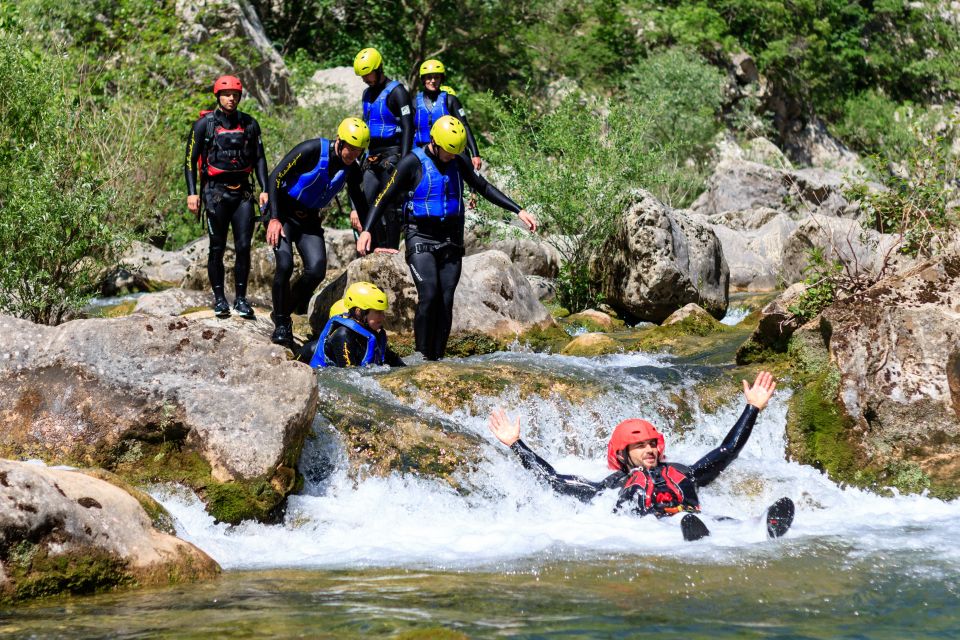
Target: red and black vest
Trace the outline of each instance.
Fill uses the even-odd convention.
[[[236,174],[251,174],[257,159],[257,142],[252,132],[253,119],[245,113],[238,113],[237,123],[231,128],[224,127],[216,116],[216,111],[202,115],[206,120],[204,147],[204,155],[201,172],[202,176],[217,179],[240,177]]]
[[[683,511],[700,511],[700,506],[693,481],[685,471],[685,467],[664,463],[651,469],[637,468],[632,471],[626,482],[622,491],[629,492],[631,501],[636,500],[635,508],[644,513],[652,512],[658,515],[671,515]]]

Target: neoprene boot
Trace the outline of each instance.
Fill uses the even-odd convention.
[[[245,319],[254,319],[255,317],[254,311],[252,307],[244,297],[237,297],[234,303],[233,310],[241,317]]]
[[[225,296],[216,296],[213,308],[215,315],[219,318],[225,318],[230,317],[231,313],[229,303]]]

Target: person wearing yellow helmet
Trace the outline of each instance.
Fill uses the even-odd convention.
[[[474,168],[479,171],[482,167],[482,163],[475,138],[467,121],[465,111],[456,94],[449,87],[441,86],[445,77],[445,67],[439,60],[431,59],[420,65],[419,76],[423,91],[418,92],[414,100],[415,112],[415,144],[422,147],[430,142],[430,131],[434,123],[443,115],[454,115],[463,123],[467,136],[467,150]]]
[[[413,147],[414,130],[413,111],[408,90],[397,80],[392,80],[384,74],[382,55],[374,48],[365,48],[358,53],[354,61],[354,71],[368,85],[361,98],[363,118],[371,130],[371,140],[369,153],[364,165],[364,191],[369,201],[383,188],[400,159],[408,154]],[[373,230],[373,247],[396,251],[399,246],[401,225],[400,211],[393,209],[384,213]],[[351,223],[356,231],[361,231],[362,213],[351,211]]]
[[[464,186],[468,185],[477,193],[492,203],[517,215],[530,231],[536,231],[537,223],[534,217],[478,174],[470,162],[462,153],[467,144],[465,127],[457,118],[447,115],[437,120],[431,129],[431,140],[426,146],[416,149],[401,161],[386,187],[374,200],[357,243],[357,251],[364,256],[370,251],[371,243],[370,229],[375,226],[383,210],[397,201],[405,202],[406,259],[418,291],[418,304],[414,321],[416,348],[427,360],[436,360],[443,357],[452,324],[452,312],[455,290],[459,281],[464,250]]]
[[[404,362],[388,347],[384,323],[388,306],[386,294],[372,282],[361,281],[351,284],[346,290],[343,298],[332,305],[328,321],[318,338],[305,344],[297,358],[315,368],[331,366],[344,367],[374,365],[405,366]]]
[[[370,142],[369,128],[360,118],[348,117],[339,124],[336,139],[316,138],[302,142],[285,155],[268,179],[270,220],[267,226],[267,243],[275,249],[276,267],[272,290],[274,331],[272,339],[277,344],[292,344],[291,312],[303,313],[315,288],[323,279],[326,273],[327,260],[320,212],[346,187],[354,208],[365,213],[369,208],[362,187],[362,172],[359,159]],[[293,252],[295,244],[305,269],[291,289],[290,282],[294,267]]]

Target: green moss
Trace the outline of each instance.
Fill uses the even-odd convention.
[[[180,316],[186,316],[191,314],[210,310],[212,307],[204,305],[202,306],[194,306],[188,307],[179,313]]]
[[[448,342],[445,352],[445,356],[450,357],[464,357],[474,355],[479,355],[493,353],[503,349],[504,345],[499,341],[492,337],[481,333],[471,332],[459,334],[452,336]]]
[[[146,493],[134,487],[119,476],[102,469],[90,469],[83,472],[88,475],[110,483],[124,490],[138,501],[150,519],[155,529],[175,536],[176,532],[173,518],[163,506]]]
[[[468,640],[469,636],[464,633],[440,627],[429,627],[431,628],[416,629],[403,632],[393,637],[396,640]]]
[[[114,305],[100,307],[91,313],[91,317],[110,318],[124,317],[132,314],[137,304],[137,300],[127,300]]]
[[[208,512],[217,520],[231,524],[237,524],[244,520],[268,521],[272,519],[275,510],[282,501],[284,496],[276,491],[268,480],[261,479],[256,481],[219,483],[211,482],[206,486],[205,495]]]
[[[550,352],[555,353],[560,351],[571,341],[571,337],[560,327],[554,324],[552,324],[544,328],[535,327],[521,334],[517,338],[517,343],[524,345],[536,352]]]
[[[21,541],[12,549],[5,566],[8,582],[0,595],[0,603],[9,603],[64,594],[88,594],[134,583],[134,579],[128,570],[126,562],[100,549],[91,547],[75,548],[64,554],[51,555],[45,545]]]

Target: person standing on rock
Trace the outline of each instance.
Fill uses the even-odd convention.
[[[217,100],[216,109],[203,114],[193,125],[186,147],[185,174],[188,194],[187,205],[189,211],[199,217],[201,210],[201,197],[205,209],[209,239],[208,276],[214,295],[213,309],[218,318],[230,317],[231,311],[224,290],[224,256],[229,228],[233,229],[235,256],[235,290],[234,311],[243,318],[254,319],[254,311],[246,299],[247,281],[250,270],[250,255],[255,223],[251,174],[255,174],[261,188],[259,203],[262,208],[269,201],[266,190],[267,168],[259,124],[253,117],[237,110],[243,89],[241,81],[233,76],[221,76],[214,83],[213,92]]]
[[[663,435],[649,422],[639,419],[629,419],[618,424],[611,435],[607,450],[607,464],[615,472],[601,481],[592,481],[576,476],[559,474],[520,439],[520,419],[510,420],[502,408],[494,409],[489,419],[489,427],[494,436],[517,455],[522,465],[550,485],[554,491],[586,501],[609,489],[619,489],[615,511],[625,509],[640,516],[652,514],[659,518],[684,513],[681,525],[684,538],[690,542],[709,535],[709,530],[697,516],[701,509],[697,489],[711,483],[736,459],[748,440],[759,413],[766,407],[776,388],[772,373],[760,371],[752,386],[743,380],[743,391],[747,404],[738,420],[719,446],[690,466],[664,461],[665,441]],[[766,521],[768,535],[773,538],[782,536],[792,524],[795,507],[789,498],[781,498],[767,510]]]
[[[272,292],[274,331],[272,337],[273,343],[289,345],[293,340],[291,314],[298,311],[304,313],[314,290],[325,278],[327,262],[321,212],[346,185],[354,207],[366,215],[368,208],[362,186],[362,172],[358,160],[370,142],[370,130],[362,120],[352,117],[343,120],[338,127],[335,141],[320,138],[304,141],[287,153],[271,174],[268,182],[270,220],[267,227],[267,242],[275,250],[276,266]],[[293,244],[297,247],[304,266],[303,273],[291,288],[290,281],[293,271]]]
[[[383,327],[388,306],[386,294],[371,282],[356,282],[348,287],[343,297],[331,307],[329,320],[318,338],[305,344],[297,358],[315,368],[331,366],[342,367],[377,365],[387,365],[393,367],[401,367],[406,365],[387,345],[387,336]]]
[[[387,179],[402,158],[408,155],[413,147],[414,131],[413,112],[408,91],[399,81],[388,78],[384,73],[382,56],[375,48],[367,48],[360,51],[354,60],[354,71],[368,86],[362,96],[363,119],[370,128],[371,140],[368,156],[364,163],[364,191],[369,203],[385,187]],[[395,253],[399,246],[401,229],[400,213],[396,208],[384,212],[373,230],[372,248],[386,249]],[[351,222],[355,230],[360,231],[363,217],[359,212],[351,212]]]
[[[430,143],[430,131],[434,123],[440,118],[446,115],[454,115],[463,124],[467,134],[467,151],[474,169],[478,171],[483,167],[475,138],[466,119],[465,110],[454,92],[448,87],[442,86],[445,76],[445,66],[438,60],[432,59],[426,61],[420,66],[419,75],[423,90],[417,93],[415,101],[415,144],[420,148]]]
[[[468,185],[490,202],[519,216],[532,232],[537,228],[536,219],[477,173],[471,163],[462,153],[466,146],[467,134],[464,126],[457,118],[448,115],[440,118],[431,128],[431,141],[401,160],[386,186],[373,203],[357,242],[357,252],[366,256],[372,245],[370,230],[376,226],[383,211],[395,202],[405,202],[406,260],[410,268],[418,293],[418,304],[414,321],[416,348],[427,360],[437,360],[443,357],[452,326],[454,294],[459,281],[464,253],[464,184]]]

